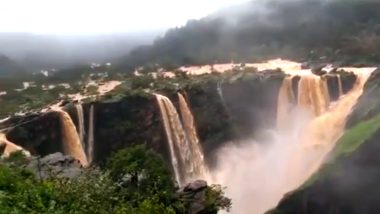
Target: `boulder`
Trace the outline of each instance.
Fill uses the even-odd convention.
[[[186,185],[183,190],[185,192],[196,192],[204,190],[206,187],[207,189],[207,182],[202,180],[197,180],[193,182]]]
[[[322,68],[322,64],[321,66],[317,66],[312,68],[311,71],[313,74],[320,76],[324,75],[328,72],[324,70],[323,71],[324,65]]]
[[[46,179],[52,176],[55,176],[67,178],[75,178],[80,175],[82,171],[82,167],[79,161],[70,156],[64,155],[61,153],[55,153],[46,156],[42,158],[37,157],[31,160],[31,161],[27,166],[27,168],[34,172],[38,178],[42,179]]]
[[[212,214],[208,210],[207,202],[206,197],[207,182],[202,180],[198,180],[184,186],[183,188],[178,191],[179,198],[182,200],[187,202],[186,210],[189,211],[186,213],[191,214],[209,213]]]

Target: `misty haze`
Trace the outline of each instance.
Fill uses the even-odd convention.
[[[214,214],[221,213],[244,214],[372,214],[380,212],[380,144],[378,140],[380,136],[380,2],[365,0],[212,0],[174,1],[70,0],[62,1],[40,0],[3,0],[0,9],[0,213],[157,214]]]

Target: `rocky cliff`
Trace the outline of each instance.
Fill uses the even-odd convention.
[[[170,98],[178,109],[177,91],[182,92],[188,101],[195,119],[199,137],[202,143],[206,158],[211,162],[212,152],[225,142],[233,140],[258,137],[261,130],[270,128],[275,126],[278,94],[285,74],[277,70],[260,73],[246,72],[242,71],[225,74],[210,74],[188,78],[178,77],[171,80],[164,80],[170,83],[161,84],[159,79],[149,83],[156,91],[146,89],[142,92],[109,95],[96,101],[83,103],[84,126],[85,134],[84,140],[88,141],[89,119],[89,113],[92,105],[94,109],[94,158],[96,162],[103,161],[114,151],[124,148],[136,143],[146,143],[168,158],[168,151],[164,129],[161,121],[160,112],[156,101],[151,92],[160,93]],[[22,146],[34,154],[45,155],[56,152],[62,152],[62,144],[61,127],[58,116],[54,111],[26,116],[16,119],[14,118],[1,125],[4,127],[15,126],[7,131],[7,137],[10,141]],[[341,73],[344,91],[349,90],[355,81],[355,76],[351,73]],[[73,104],[67,104],[64,108],[70,115],[79,131],[79,125],[78,115]],[[336,75],[326,75],[328,83],[330,94],[339,94],[336,84]],[[172,84],[179,85],[173,88]],[[133,84],[137,84],[137,78]]]

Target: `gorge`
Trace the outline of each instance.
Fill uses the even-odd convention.
[[[201,179],[227,186],[226,193],[233,201],[232,213],[248,213],[257,214],[264,213],[277,206],[286,194],[302,186],[328,161],[339,139],[343,135],[348,118],[362,93],[367,80],[376,68],[344,68],[321,75],[312,74],[311,69],[304,69],[300,63],[274,60],[265,63],[252,65],[257,71],[226,71],[220,74],[205,74],[198,77],[189,76],[188,83],[177,88],[165,87],[158,91],[129,95],[117,100],[100,100],[88,102],[70,103],[57,110],[17,119],[3,125],[8,127],[12,123],[14,128],[8,129],[5,136],[10,141],[29,151],[34,155],[43,155],[59,151],[74,157],[84,166],[103,162],[113,151],[141,142],[145,143],[163,155],[166,160],[172,167],[173,176],[180,186],[194,180]],[[159,80],[154,80],[153,84],[159,84]],[[166,81],[181,81],[175,79]]]

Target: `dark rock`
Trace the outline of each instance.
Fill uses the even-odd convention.
[[[334,67],[328,72],[332,74],[333,74],[337,73],[338,67]]]
[[[44,113],[37,116],[27,116],[16,120],[12,119],[13,124],[8,125],[14,127],[7,134],[7,139],[12,142],[24,148],[29,151],[31,151],[33,155],[45,156],[57,152],[63,152],[62,145],[61,128],[59,115],[55,112],[50,112],[48,113]]]
[[[197,180],[193,182],[188,184],[185,186],[183,191],[186,192],[196,192],[201,191],[206,188],[207,188],[207,182],[203,180]]]
[[[178,191],[178,195],[180,199],[187,202],[186,207],[187,213],[190,214],[216,214],[216,212],[210,211],[209,210],[207,203],[206,194],[207,182],[202,180],[198,180],[188,184],[183,188]]]
[[[301,69],[310,69],[310,64],[307,62],[303,62],[301,65]]]
[[[328,72],[324,70],[321,70],[325,67],[324,66],[322,67],[315,67],[311,69],[311,72],[316,75],[321,76],[326,74]]]
[[[27,166],[27,168],[34,172],[39,179],[46,179],[52,176],[57,176],[67,178],[75,178],[79,176],[82,172],[82,167],[79,161],[70,156],[63,155],[62,153],[55,153],[46,156],[42,158],[36,158],[32,159],[30,163]]]
[[[70,103],[70,101],[68,100],[63,100],[59,106],[62,107]]]

